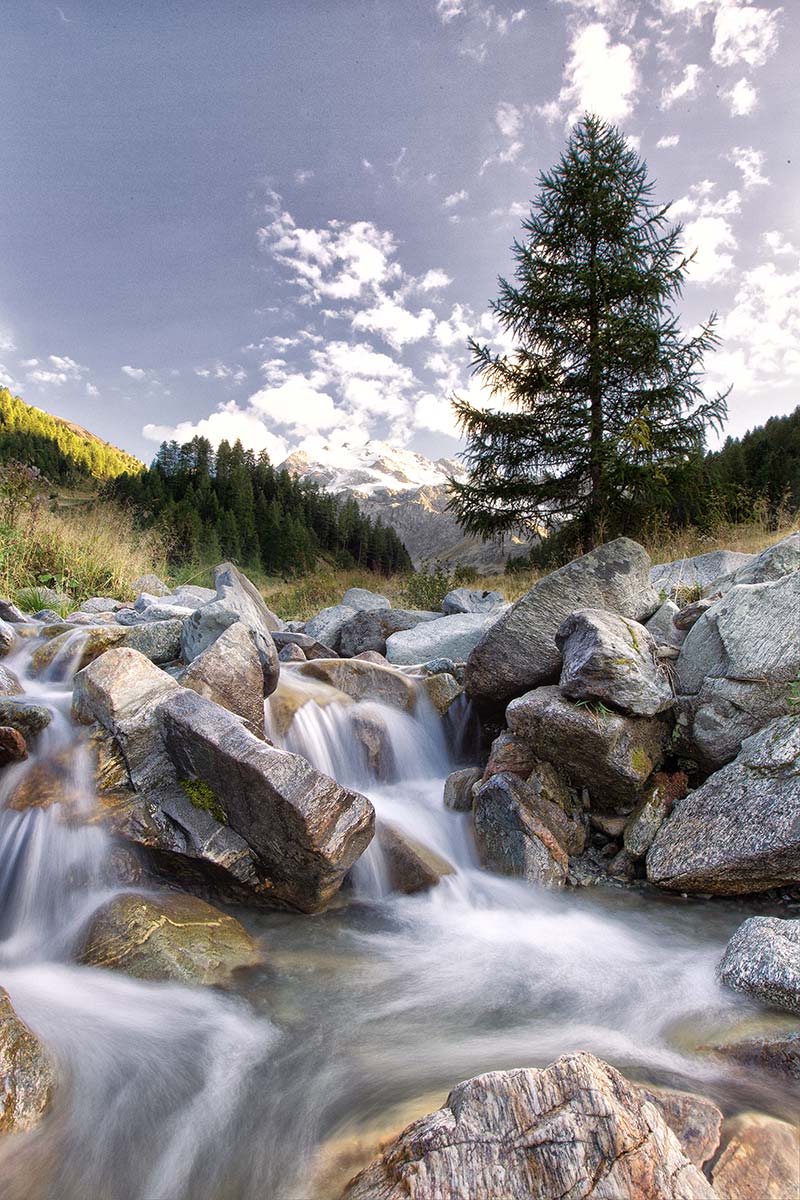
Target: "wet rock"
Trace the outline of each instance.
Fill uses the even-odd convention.
[[[1,664],[0,665],[0,697],[11,696],[22,694],[23,689],[19,679],[16,674]]]
[[[191,662],[178,677],[181,685],[209,699],[242,718],[252,733],[264,738],[264,689],[263,672],[257,647],[250,629],[239,621],[230,626],[204,651]]]
[[[388,665],[384,666],[362,660],[344,659],[321,660],[315,659],[298,667],[298,674],[305,678],[319,680],[358,701],[367,700],[386,704],[411,713],[416,705],[417,696],[416,689],[412,681]]]
[[[68,629],[54,636],[35,650],[31,658],[31,668],[38,675],[43,675],[53,668],[59,656],[75,670],[80,670],[111,647],[122,643],[126,636],[126,631],[116,627],[97,627],[78,632]]]
[[[597,609],[583,609],[572,613],[560,626],[556,634],[556,643],[562,654],[563,660],[559,686],[563,695],[573,700],[602,701],[634,716],[652,716],[674,706],[674,697],[668,678],[657,662],[655,643],[645,627],[634,621]]]
[[[493,775],[504,773],[514,774],[524,779],[528,778],[537,761],[534,751],[527,741],[505,730],[493,741],[489,758],[482,777],[484,782]]]
[[[673,620],[675,628],[681,632],[686,633],[694,626],[701,616],[711,608],[718,598],[702,598],[686,605],[678,611]]]
[[[158,895],[124,894],[116,896],[94,914],[79,956],[83,964],[121,971],[143,980],[166,980],[188,984],[213,985],[227,983],[236,969],[256,965],[262,959],[257,945],[239,922],[196,897],[178,893],[164,893]]]
[[[6,655],[13,649],[17,639],[13,627],[10,623],[0,619],[0,657]]]
[[[561,655],[555,643],[556,632],[565,618],[580,608],[599,608],[638,621],[648,619],[660,605],[649,578],[650,559],[642,547],[626,538],[620,538],[594,550],[544,578],[510,607],[484,634],[469,656],[466,677],[467,692],[475,699],[493,704],[508,700],[540,684],[554,681],[561,671]]]
[[[27,756],[27,746],[24,736],[17,729],[6,726],[0,726],[0,767],[25,760]]]
[[[295,645],[303,650],[305,658],[309,660],[320,658],[328,659],[337,657],[337,653],[329,646],[324,644],[308,634],[288,631],[276,631],[272,636],[279,651],[289,645]]]
[[[672,810],[676,801],[686,795],[688,784],[687,776],[679,772],[672,775],[659,772],[655,776],[644,797],[632,814],[624,829],[624,848],[634,860],[644,857],[652,844],[659,829]]]
[[[20,623],[24,623],[27,619],[25,615],[16,604],[9,600],[5,599],[0,599],[0,619],[13,624]]]
[[[550,886],[562,886],[567,876],[568,856],[555,831],[551,811],[544,812],[530,788],[516,776],[499,774],[492,777],[475,790],[473,808],[473,825],[478,853],[483,865],[504,875],[520,876],[530,882]]]
[[[426,677],[421,684],[422,691],[440,715],[445,716],[456,699],[463,694],[463,688],[451,674],[438,673]]]
[[[278,656],[280,662],[306,662],[306,656],[300,646],[292,643],[289,643],[280,650]]]
[[[735,758],[743,740],[788,711],[792,684],[800,675],[800,571],[772,582],[737,587],[707,610],[690,630],[676,663],[676,688],[681,706],[680,729],[683,749],[705,770],[712,771]]]
[[[465,662],[473,649],[484,635],[487,628],[497,620],[497,613],[478,612],[441,616],[437,620],[420,623],[413,628],[394,633],[386,640],[386,655],[390,662],[409,665],[421,663],[437,657],[447,657],[457,662]]]
[[[388,1148],[349,1184],[343,1200],[487,1200],[552,1200],[556,1197],[591,1200],[716,1200],[709,1182],[685,1155],[678,1140],[654,1104],[643,1103],[639,1091],[609,1066],[588,1053],[564,1057],[544,1070],[526,1069],[488,1073],[454,1087],[442,1109],[410,1125]]]
[[[336,652],[340,652],[341,646],[341,632],[344,625],[356,615],[356,609],[346,605],[340,604],[324,609],[305,623],[303,632],[329,646]]]
[[[441,609],[445,615],[452,615],[460,613],[489,613],[505,605],[505,598],[499,592],[484,590],[475,590],[463,587],[451,590],[442,600]]]
[[[391,602],[387,597],[363,588],[354,587],[347,590],[342,599],[342,604],[357,611],[371,611],[391,607]]]
[[[24,1132],[38,1125],[50,1106],[54,1088],[54,1072],[53,1067],[40,1041],[14,1011],[8,993],[0,986],[0,1134]]]
[[[538,688],[515,700],[508,706],[506,717],[510,731],[528,744],[537,758],[562,768],[573,785],[588,788],[594,806],[609,811],[619,807],[628,812],[638,802],[643,788],[654,771],[661,766],[670,734],[670,721],[663,715],[652,717],[631,717],[607,710],[576,704],[563,697],[557,687]]]
[[[49,710],[42,706],[11,698],[0,697],[0,726],[9,726],[19,731],[29,743],[45,728],[50,724],[51,714]]]
[[[752,585],[777,580],[800,570],[800,533],[795,532],[774,545],[754,556],[734,570],[714,580],[707,588],[708,593],[717,592],[725,594],[734,587],[740,585]]]
[[[800,1195],[800,1132],[796,1126],[760,1113],[751,1112],[740,1114],[723,1125],[723,1150],[712,1171],[713,1188],[718,1200],[787,1200]]]
[[[155,596],[164,596],[169,595],[171,589],[156,575],[151,573],[138,577],[130,583],[131,591],[137,594],[144,592],[149,593]]]
[[[249,629],[254,639],[262,665],[265,695],[270,695],[277,685],[280,668],[276,648],[270,633],[281,629],[282,623],[267,607],[261,595],[252,583],[231,563],[224,563],[213,570],[217,596],[184,620],[181,643],[182,657],[188,663],[209,647],[225,629],[239,621]]]
[[[445,780],[443,800],[444,806],[453,811],[464,812],[471,811],[473,802],[473,790],[476,784],[482,781],[482,773],[480,768],[464,768],[453,772]]]
[[[701,787],[676,803],[670,817],[661,826],[647,855],[647,875],[651,882],[672,890],[726,895],[756,893],[800,881],[800,824],[796,816],[800,808],[800,719],[785,716],[746,740],[735,761],[712,775]]]
[[[674,617],[681,611],[672,600],[666,600],[651,618],[645,623],[645,627],[653,639],[657,646],[665,646],[678,649],[682,646],[686,636],[685,631],[677,628],[674,623]]]
[[[757,1037],[744,1037],[740,1039],[716,1044],[708,1048],[715,1055],[746,1068],[748,1072],[759,1071],[766,1074],[800,1082],[800,1033],[789,1032],[784,1035],[774,1034]]]
[[[699,1169],[714,1156],[720,1143],[720,1134],[723,1118],[721,1110],[709,1099],[701,1095],[653,1085],[638,1085],[638,1090],[643,1099],[655,1105],[668,1125],[676,1135],[687,1157]]]
[[[446,859],[389,823],[380,823],[376,836],[383,854],[390,885],[393,891],[410,894],[426,891],[437,885],[444,876],[454,873],[454,868]]]
[[[347,790],[314,769],[303,757],[273,748],[249,734],[235,718],[204,698],[180,689],[159,706],[158,719],[168,753],[180,777],[203,784],[217,797],[231,828],[247,840],[263,866],[270,895],[276,901],[303,911],[319,911],[334,896],[345,875],[373,837],[375,815],[367,798]]]
[[[383,654],[372,650],[363,651],[354,656],[356,659],[379,664],[379,665],[388,666],[388,661]]]
[[[725,550],[717,550],[693,557],[680,559],[667,563],[657,564],[652,567],[650,573],[653,586],[672,598],[676,592],[681,593],[712,585],[722,577],[753,561],[755,555]]]
[[[364,765],[369,775],[379,780],[386,780],[396,775],[394,755],[390,731],[382,713],[371,707],[366,709],[363,706],[351,709],[350,724],[350,732],[362,751]]]
[[[68,749],[52,756],[41,757],[30,763],[13,787],[6,801],[6,807],[14,811],[24,811],[31,808],[47,809],[59,803],[67,810],[76,810],[82,797],[76,784],[73,755]]]
[[[800,1014],[800,921],[758,916],[747,919],[739,928],[729,942],[719,968],[719,977],[724,984],[765,1004]]]
[[[298,672],[284,672],[277,688],[268,701],[268,734],[279,740],[285,738],[297,712],[307,703],[312,702],[323,708],[333,704],[352,705],[354,702],[350,696],[325,684],[315,688],[299,678],[295,678]]]
[[[441,614],[419,610],[404,610],[388,608],[356,612],[341,628],[339,640],[339,650],[344,657],[353,657],[366,650],[373,650],[386,655],[388,638],[397,633],[412,629],[421,624],[441,620]]]

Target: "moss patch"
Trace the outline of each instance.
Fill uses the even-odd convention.
[[[219,823],[227,823],[227,814],[214,791],[207,783],[197,780],[184,779],[178,780],[180,786],[193,806],[199,810],[208,811]]]
[[[640,746],[633,747],[630,757],[630,761],[633,768],[637,774],[641,779],[646,779],[651,774],[654,765],[650,756],[644,748]]]

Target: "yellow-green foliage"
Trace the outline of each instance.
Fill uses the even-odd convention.
[[[638,776],[642,779],[646,779],[651,773],[654,765],[652,760],[643,747],[637,745],[632,751],[630,757],[631,764]]]
[[[227,823],[227,814],[213,789],[206,783],[202,781],[183,778],[178,781],[185,794],[195,808],[209,812],[219,823]]]

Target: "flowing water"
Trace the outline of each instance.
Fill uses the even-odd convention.
[[[355,703],[284,672],[300,705],[280,742],[344,784],[370,795],[379,818],[447,858],[455,870],[428,894],[393,895],[379,845],[374,841],[355,869],[348,895],[319,917],[230,909],[264,945],[265,966],[248,972],[228,991],[150,984],[71,962],[89,915],[115,888],[111,845],[102,830],[83,819],[93,805],[90,762],[69,717],[71,660],[53,663],[48,682],[31,679],[26,667],[35,638],[5,663],[21,675],[28,697],[54,713],[30,760],[0,774],[0,984],[56,1059],[59,1083],[53,1111],[35,1132],[0,1139],[0,1196],[14,1200],[332,1200],[380,1135],[439,1105],[455,1082],[484,1070],[548,1063],[562,1053],[591,1049],[634,1077],[694,1089],[716,1098],[728,1112],[750,1107],[796,1117],[789,1091],[728,1073],[696,1047],[757,1013],[745,1001],[718,988],[714,970],[727,939],[752,906],[602,889],[555,893],[481,871],[475,857],[467,815],[448,812],[442,804],[443,782],[454,764],[453,738],[421,697],[413,716],[377,704]],[[26,775],[50,764],[56,769],[63,803],[20,811],[9,805]],[[379,765],[365,753],[358,732],[365,720],[387,732]]]

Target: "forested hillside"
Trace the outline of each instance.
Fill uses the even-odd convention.
[[[324,493],[314,484],[293,479],[286,471],[275,469],[264,452],[257,456],[238,441],[232,446],[224,440],[215,453],[207,440],[197,437],[187,444],[163,443],[151,467],[143,472],[123,475],[108,485],[107,495],[131,503],[145,526],[159,526],[168,534],[170,559],[178,563],[208,563],[227,558],[271,574],[295,575],[314,569],[321,554],[343,568],[356,565],[387,574],[412,569],[409,554],[393,530],[362,515],[355,501]]]
[[[106,481],[124,473],[134,474],[145,469],[137,459],[81,428],[27,404],[4,388],[0,388],[0,462],[16,460],[37,468],[50,482],[70,487],[80,486],[90,480]]]
[[[764,498],[773,506],[800,507],[800,406],[786,416],[770,418],[763,426],[758,426],[739,439],[728,438],[720,451],[707,456],[705,466],[709,481],[726,503],[730,519],[736,519],[742,504],[749,511],[754,497]]]

